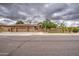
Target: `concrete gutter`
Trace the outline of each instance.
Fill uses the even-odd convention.
[[[39,35],[79,35],[79,33],[51,33],[39,32],[2,32],[1,31],[0,36],[26,36]]]

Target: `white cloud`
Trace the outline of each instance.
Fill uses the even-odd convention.
[[[44,4],[44,8],[47,8],[53,5],[52,3],[46,3],[48,4]]]
[[[28,16],[28,14],[24,12],[20,11],[18,11],[19,14],[24,16]]]
[[[9,13],[9,10],[3,6],[0,5],[0,9],[4,11],[2,12]]]
[[[30,8],[31,11],[35,11],[37,9],[33,8]]]
[[[75,12],[75,9],[71,8],[66,9],[64,10],[53,14],[52,16],[63,16],[63,15],[73,12],[71,13]]]

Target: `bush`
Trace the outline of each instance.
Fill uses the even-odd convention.
[[[73,32],[76,33],[79,31],[79,29],[77,28],[73,28]]]
[[[68,31],[71,32],[72,31],[72,27],[68,27]]]
[[[24,24],[24,22],[22,21],[17,21],[16,24]]]

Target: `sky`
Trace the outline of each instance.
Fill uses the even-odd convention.
[[[22,20],[28,19],[32,19],[30,20],[37,19],[42,19],[40,20],[46,19],[61,20],[61,19],[68,20],[79,20],[79,4],[77,3],[0,3],[0,16],[10,18],[15,20],[20,19],[24,19]]]

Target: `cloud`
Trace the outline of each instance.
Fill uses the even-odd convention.
[[[18,11],[18,15],[19,14],[23,16],[28,16],[28,14],[24,12],[20,11]]]
[[[13,17],[15,18],[13,19],[27,19],[28,17],[28,20],[30,16],[32,20],[35,19],[39,19],[37,20],[42,19],[48,18],[55,19],[62,19],[63,16],[63,19],[68,20],[69,19],[74,20],[79,19],[78,15],[79,17],[79,4],[78,3],[74,4],[76,3],[20,3],[22,4],[18,3],[14,3],[10,4],[6,3],[3,4],[2,2],[0,5],[0,15],[4,17],[14,18]],[[37,18],[34,18],[35,17]]]

